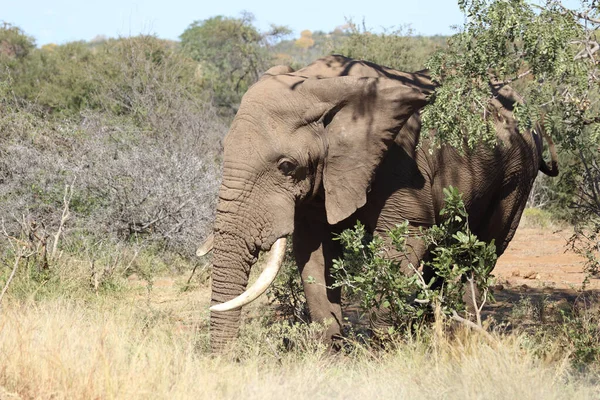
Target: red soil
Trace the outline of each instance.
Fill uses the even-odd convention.
[[[511,287],[525,285],[532,288],[551,288],[577,291],[580,287],[586,275],[583,271],[584,259],[568,249],[567,242],[572,233],[572,229],[546,228],[519,228],[508,248],[498,261],[493,273],[499,283]],[[588,289],[600,289],[600,279],[592,278],[587,286]]]

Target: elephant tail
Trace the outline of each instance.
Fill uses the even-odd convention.
[[[540,163],[539,170],[545,174],[551,177],[556,177],[559,173],[557,152],[556,151],[555,145],[551,137],[546,132],[542,124],[537,123],[537,130],[541,135],[547,141],[550,154],[551,158],[550,163],[550,167],[543,158],[541,154],[542,150],[542,146],[540,146]]]

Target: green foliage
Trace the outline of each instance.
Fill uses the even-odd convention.
[[[387,29],[380,33],[373,33],[367,28],[364,23],[360,26],[349,20],[344,38],[334,45],[333,53],[341,54],[349,57],[368,61],[385,66],[405,71],[414,71],[423,69],[426,61],[430,55],[443,45],[443,38],[428,38],[412,36],[412,30],[404,27],[396,27]]]
[[[563,318],[560,328],[562,335],[565,339],[568,347],[572,352],[570,357],[573,365],[580,370],[585,370],[589,368],[594,368],[598,371],[600,367],[600,312],[597,308],[593,309],[588,309],[584,306],[579,306],[572,309],[570,313],[562,312]]]
[[[342,232],[337,238],[344,247],[343,258],[335,260],[331,270],[337,281],[333,287],[344,287],[355,298],[359,299],[361,308],[366,312],[382,309],[389,313],[389,319],[394,327],[413,327],[432,315],[435,306],[439,306],[442,312],[449,315],[465,309],[463,301],[466,285],[472,283],[486,294],[491,283],[489,274],[496,261],[495,247],[493,243],[487,244],[478,240],[468,227],[468,218],[461,196],[455,188],[444,189],[446,205],[440,213],[444,220],[440,225],[436,225],[421,233],[422,238],[410,237],[408,229],[408,221],[389,231],[387,241],[378,236],[369,235],[362,224],[357,223],[355,229]],[[409,238],[424,241],[431,251],[432,259],[417,267],[407,262],[407,242]],[[423,268],[434,270],[434,275],[429,282],[425,281]],[[405,257],[393,258],[386,256],[392,250]]]
[[[555,220],[551,212],[538,208],[526,208],[523,213],[521,221],[521,224],[525,223],[529,227],[536,227],[544,229],[552,225]]]
[[[461,195],[455,187],[444,188],[445,206],[439,213],[443,218],[443,222],[428,229],[423,237],[426,244],[431,250],[432,260],[424,263],[435,271],[436,276],[442,279],[444,287],[441,293],[441,302],[443,311],[450,315],[453,310],[462,310],[462,303],[465,292],[465,284],[471,284],[485,292],[492,284],[490,273],[497,261],[495,242],[487,243],[478,240],[476,236],[470,230],[468,224],[468,217]]]
[[[0,80],[10,80],[12,94],[18,98],[43,107],[46,112],[72,117],[85,110],[96,110],[118,115],[132,115],[142,127],[152,119],[162,115],[165,103],[174,103],[180,98],[205,98],[196,75],[196,63],[176,50],[171,42],[148,36],[140,36],[125,39],[109,40],[93,46],[84,42],[71,42],[60,46],[48,45],[38,49],[33,49],[16,62],[11,59],[0,58]]]
[[[73,113],[90,106],[94,105],[93,93],[97,84],[89,70],[94,67],[95,57],[85,42],[72,42],[61,46],[49,47],[44,47],[33,52],[29,58],[22,65],[23,70],[22,77],[14,87],[15,93],[28,100],[34,100],[45,107],[50,111],[57,111],[63,113]]]
[[[211,89],[214,95],[214,100],[219,107],[236,108],[240,101],[242,96],[247,90],[271,64],[271,59],[267,48],[271,42],[289,33],[288,29],[284,27],[273,26],[269,32],[261,33],[252,24],[254,17],[246,13],[240,18],[231,18],[220,16],[210,18],[206,20],[193,22],[180,36],[182,50],[199,63],[197,71],[203,85]]]
[[[568,10],[557,0],[546,0],[542,6],[527,0],[460,0],[459,4],[467,18],[464,28],[450,39],[448,48],[435,54],[427,63],[433,78],[439,85],[423,112],[423,126],[427,129],[437,129],[435,144],[447,143],[459,148],[465,146],[472,148],[482,143],[496,144],[495,131],[492,126],[493,110],[490,105],[496,91],[508,84],[515,86],[523,97],[514,106],[514,113],[521,129],[532,129],[538,124],[552,137],[563,154],[561,168],[566,177],[557,187],[560,191],[557,200],[571,208],[570,219],[576,224],[575,249],[591,260],[586,266],[593,273],[599,264],[598,257],[600,230],[600,104],[600,76],[598,72],[600,12],[597,1],[581,1],[581,10]]]
[[[476,0],[458,2],[468,17],[464,29],[450,39],[448,49],[438,53],[426,63],[434,79],[441,84],[432,98],[432,102],[424,111],[424,125],[429,128],[439,128],[437,141],[446,141],[460,148],[466,136],[470,148],[480,142],[494,142],[494,132],[484,115],[493,96],[489,81],[498,86],[531,76],[535,79],[527,79],[522,95],[527,99],[527,104],[520,105],[516,112],[523,126],[527,128],[540,119],[542,103],[563,106],[556,96],[562,85],[567,84],[578,92],[582,91],[586,68],[573,60],[578,50],[570,43],[580,38],[583,33],[582,28],[570,14],[558,12],[555,2],[548,2],[547,6],[537,12],[534,6],[523,0],[497,1]],[[453,120],[443,116],[461,116]],[[471,113],[473,118],[464,118]]]
[[[145,128],[154,128],[161,127],[161,119],[172,118],[172,113],[187,112],[199,112],[199,110],[185,110],[190,106],[203,106],[208,96],[203,92],[196,74],[196,62],[177,51],[173,43],[150,36],[140,36],[121,40],[110,40],[94,48],[95,58],[88,75],[96,84],[93,91],[94,108],[105,110],[117,116],[132,116],[138,126]]]
[[[402,264],[385,257],[385,245],[382,237],[369,235],[361,223],[358,221],[354,229],[345,230],[337,238],[342,244],[344,248],[343,258],[334,260],[332,268],[332,274],[336,280],[333,287],[342,287],[346,289],[351,298],[359,301],[361,309],[368,313],[378,309],[384,309],[389,310],[390,318],[394,327],[403,328],[417,322],[421,321],[427,312],[427,307],[418,302],[409,300],[420,288],[419,282],[422,277],[417,273],[405,275]],[[396,227],[389,232],[389,238],[397,251],[406,252],[405,244],[408,233],[408,223]],[[424,292],[418,295],[428,300],[429,295],[429,285],[427,285]]]
[[[4,62],[8,60],[19,60],[26,57],[35,47],[35,42],[33,38],[23,32],[20,28],[6,22],[3,22],[0,28],[0,59]]]
[[[37,104],[44,106],[49,110],[72,112],[77,111],[89,104],[91,99],[94,82],[88,71],[92,58],[91,51],[84,42],[74,42],[59,46],[45,46],[40,49],[32,49],[27,54],[16,62],[0,58],[0,78],[11,79],[11,90],[19,98],[31,101],[35,100]]]

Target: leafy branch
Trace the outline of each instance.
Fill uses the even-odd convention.
[[[336,280],[332,287],[343,287],[352,298],[359,302],[361,309],[369,315],[384,315],[384,319],[391,322],[393,328],[418,326],[433,316],[436,306],[445,315],[462,323],[468,319],[458,317],[458,313],[466,311],[464,301],[466,292],[470,294],[477,328],[482,331],[481,310],[491,294],[489,290],[492,281],[489,274],[496,260],[495,245],[479,241],[468,227],[468,218],[463,201],[457,189],[451,187],[444,190],[446,205],[440,214],[444,219],[442,223],[420,232],[418,236],[410,234],[408,221],[390,230],[385,239],[368,233],[359,221],[353,230],[345,230],[336,239],[342,243],[344,250],[343,258],[334,260],[332,273]],[[431,252],[431,260],[416,266],[409,262],[407,243],[422,240]],[[434,271],[433,277],[426,279],[424,272],[425,268]],[[476,288],[483,293],[479,299]],[[466,324],[472,327],[473,323]]]

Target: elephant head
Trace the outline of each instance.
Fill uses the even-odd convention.
[[[332,55],[296,72],[280,67],[272,68],[245,94],[238,112],[224,141],[223,180],[220,188],[214,231],[211,313],[211,345],[214,351],[220,351],[238,334],[240,307],[264,291],[273,280],[283,257],[285,237],[294,231],[295,208],[308,202],[322,203],[328,224],[335,224],[347,218],[365,204],[369,188],[379,163],[409,117],[426,103],[427,91],[422,89],[419,75],[396,73],[392,75],[383,69],[375,70],[367,64]],[[267,250],[274,247],[269,265],[255,285],[246,291],[250,270],[260,250]]]

